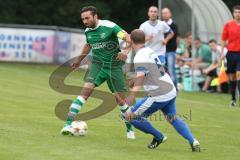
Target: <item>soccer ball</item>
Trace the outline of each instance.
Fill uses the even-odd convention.
[[[71,123],[71,127],[73,131],[73,135],[76,136],[85,136],[86,135],[88,130],[88,126],[87,126],[86,122],[82,121],[74,121]]]

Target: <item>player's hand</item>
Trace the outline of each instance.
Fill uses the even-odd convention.
[[[129,56],[125,53],[119,53],[116,59],[120,61],[126,61],[126,60],[128,57]]]
[[[131,89],[134,85],[135,81],[134,79],[133,79],[131,80],[129,80],[128,84]]]
[[[146,35],[145,41],[151,41],[154,37],[152,33],[151,35],[147,36]]]
[[[224,60],[225,58],[224,52],[222,52],[221,55],[221,60]]]
[[[161,41],[162,45],[166,45],[167,43],[167,41],[165,39]]]
[[[80,61],[76,61],[71,64],[71,68],[74,70],[78,68],[79,68],[81,62]]]
[[[136,117],[134,114],[134,112],[133,114],[130,108],[125,112],[125,115],[124,116],[127,121],[130,121]]]

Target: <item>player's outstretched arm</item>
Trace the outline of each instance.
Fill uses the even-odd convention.
[[[83,48],[81,53],[71,65],[72,68],[75,69],[79,67],[82,60],[90,53],[91,47],[88,43],[86,43]]]
[[[143,84],[145,77],[145,73],[143,72],[137,72],[136,78],[134,79],[133,86],[130,93],[126,99],[125,101],[128,105],[132,105],[136,98],[136,95],[138,91],[140,91],[141,88]],[[133,113],[132,113],[130,109],[125,113],[125,119],[128,121],[130,121],[136,117],[137,116]]]
[[[131,86],[132,84],[130,91],[131,91],[129,95],[126,99],[127,100],[125,100],[128,105],[132,105],[135,100],[137,92],[140,91],[141,88],[144,82],[145,77],[145,73],[143,72],[137,72],[136,78],[133,79],[131,83],[132,83]]]

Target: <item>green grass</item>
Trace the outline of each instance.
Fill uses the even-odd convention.
[[[240,131],[240,109],[231,109],[228,107],[229,101],[229,95],[197,93],[180,93],[177,99],[178,113],[186,120],[194,134],[200,141],[202,149],[202,153],[191,153],[189,144],[182,138],[175,131],[165,120],[161,120],[158,116],[151,121],[155,126],[163,131],[168,137],[168,141],[155,150],[149,150],[146,147],[152,137],[137,131],[137,140],[133,141],[126,140],[125,133],[125,128],[119,117],[119,111],[117,109],[101,117],[87,122],[89,127],[89,134],[85,137],[63,137],[58,133],[63,125],[63,121],[59,120],[54,113],[55,104],[64,99],[73,99],[76,95],[64,95],[54,91],[49,87],[48,80],[50,75],[57,66],[44,65],[0,63],[0,160],[64,160],[68,159],[75,160],[122,160],[128,159],[145,160],[149,159],[153,160],[157,159],[162,160],[178,160],[182,159],[187,160],[204,160],[209,159],[226,160],[238,160],[240,156],[240,139],[239,135]],[[77,85],[82,84],[82,78],[79,72],[74,72],[67,80],[67,84]],[[82,111],[92,110],[100,101],[94,99],[90,99]],[[106,85],[104,85],[99,89],[107,90]]]

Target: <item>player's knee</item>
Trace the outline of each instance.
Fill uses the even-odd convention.
[[[178,118],[177,115],[166,115],[166,120],[170,123],[171,123]]]
[[[80,96],[81,96],[86,100],[89,98],[92,93],[95,86],[94,84],[90,83],[85,83],[84,86],[81,91]]]

